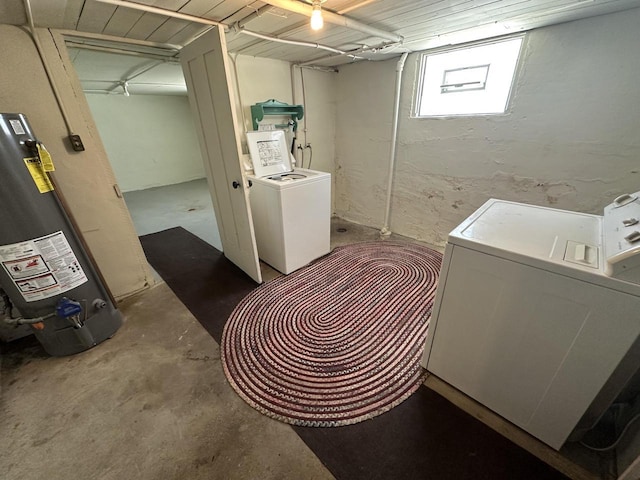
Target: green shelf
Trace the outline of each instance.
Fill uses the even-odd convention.
[[[293,122],[294,131],[297,131],[297,121],[303,118],[304,110],[303,105],[292,105],[281,102],[274,99],[271,99],[264,102],[257,103],[251,106],[251,112],[253,128],[254,130],[258,130],[258,123],[263,120],[265,116],[290,116]],[[278,127],[287,127],[288,123],[281,125],[275,125]]]

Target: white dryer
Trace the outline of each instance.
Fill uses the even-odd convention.
[[[252,185],[249,192],[254,228],[258,252],[260,259],[284,274],[288,274],[330,252],[331,184],[331,177],[329,173],[299,168],[292,169],[283,131],[247,132],[248,142],[255,174],[247,177]]]
[[[640,237],[640,194],[620,197],[605,209],[604,217],[491,199],[449,234],[444,257],[423,362],[429,371],[554,448],[559,449],[576,429],[588,430],[612,402],[638,368],[637,360],[640,348]]]

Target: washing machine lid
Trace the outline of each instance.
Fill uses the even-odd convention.
[[[257,131],[247,132],[247,141],[255,175],[259,177],[271,176],[281,174],[292,171],[292,167],[284,131],[280,130],[272,131]]]
[[[291,171],[280,174],[270,175],[262,177],[258,177],[257,175],[248,175],[248,178],[257,183],[265,186],[279,190],[294,188],[302,184],[307,185],[311,183],[326,181],[330,182],[331,174],[324,172],[300,168],[296,168]]]
[[[496,256],[511,257],[518,256],[532,266],[540,267],[548,263],[599,274],[602,262],[601,241],[601,217],[587,214],[499,200],[491,199],[449,234],[448,242],[482,251]]]

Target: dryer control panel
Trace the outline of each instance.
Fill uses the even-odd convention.
[[[610,276],[634,283],[640,284],[640,191],[632,194],[624,194],[619,196],[609,205],[604,208],[603,221],[603,239],[605,258],[605,273]]]

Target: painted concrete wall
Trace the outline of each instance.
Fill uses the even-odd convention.
[[[298,142],[303,145],[312,144],[312,153],[307,148],[304,152],[304,167],[309,169],[309,163],[311,159],[311,169],[329,172],[335,177],[335,147],[337,104],[337,80],[340,73],[328,73],[322,71],[294,68],[296,103],[302,103],[302,80],[304,80],[305,100],[306,111],[305,116],[299,129]],[[302,160],[301,153],[296,150],[298,161]]]
[[[99,132],[121,190],[125,192],[184,182],[205,177],[204,169],[187,97],[174,95],[132,95],[128,97],[121,95],[88,94],[87,99]]]
[[[640,42],[640,9],[628,11],[540,29],[528,34],[509,110],[506,115],[429,119],[410,118],[417,71],[418,53],[408,57],[403,79],[396,174],[393,189],[391,228],[398,233],[439,245],[445,242],[447,233],[490,197],[598,214],[618,193],[640,190],[640,83],[640,56],[629,54]],[[383,224],[396,61],[361,63],[342,67],[338,79],[336,154],[336,213],[346,219],[377,227]]]
[[[304,167],[308,168],[310,157],[312,169],[331,173],[334,179],[336,93],[337,73],[306,69],[301,73],[300,68],[295,68],[293,74],[294,89],[292,86],[291,63],[275,60],[239,55],[234,60],[237,73],[236,98],[242,105],[237,105],[239,112],[238,119],[244,118],[244,125],[238,126],[243,131],[252,130],[250,106],[256,103],[274,99],[287,103],[302,104],[306,100],[304,119],[299,122],[297,144],[305,145],[310,142],[313,154],[311,158],[309,149],[304,150]],[[287,120],[283,117],[266,117],[264,122],[273,123]],[[302,152],[296,149],[296,157],[299,167],[302,161]],[[245,141],[243,137],[243,151],[248,154]],[[302,84],[304,78],[304,99]],[[235,81],[235,72],[232,72]]]
[[[84,237],[113,294],[120,299],[146,287],[152,277],[129,215],[123,200],[117,196],[114,187],[116,182],[77,77],[67,55],[62,37],[45,30],[38,30],[45,53],[72,124],[73,131],[82,137],[86,150],[82,152],[74,152],[67,143],[67,133],[58,107],[32,40],[24,30],[15,26],[0,25],[0,43],[8,47],[0,50],[0,110],[4,112],[17,112],[26,114],[34,131],[51,153],[56,166],[55,176]]]

